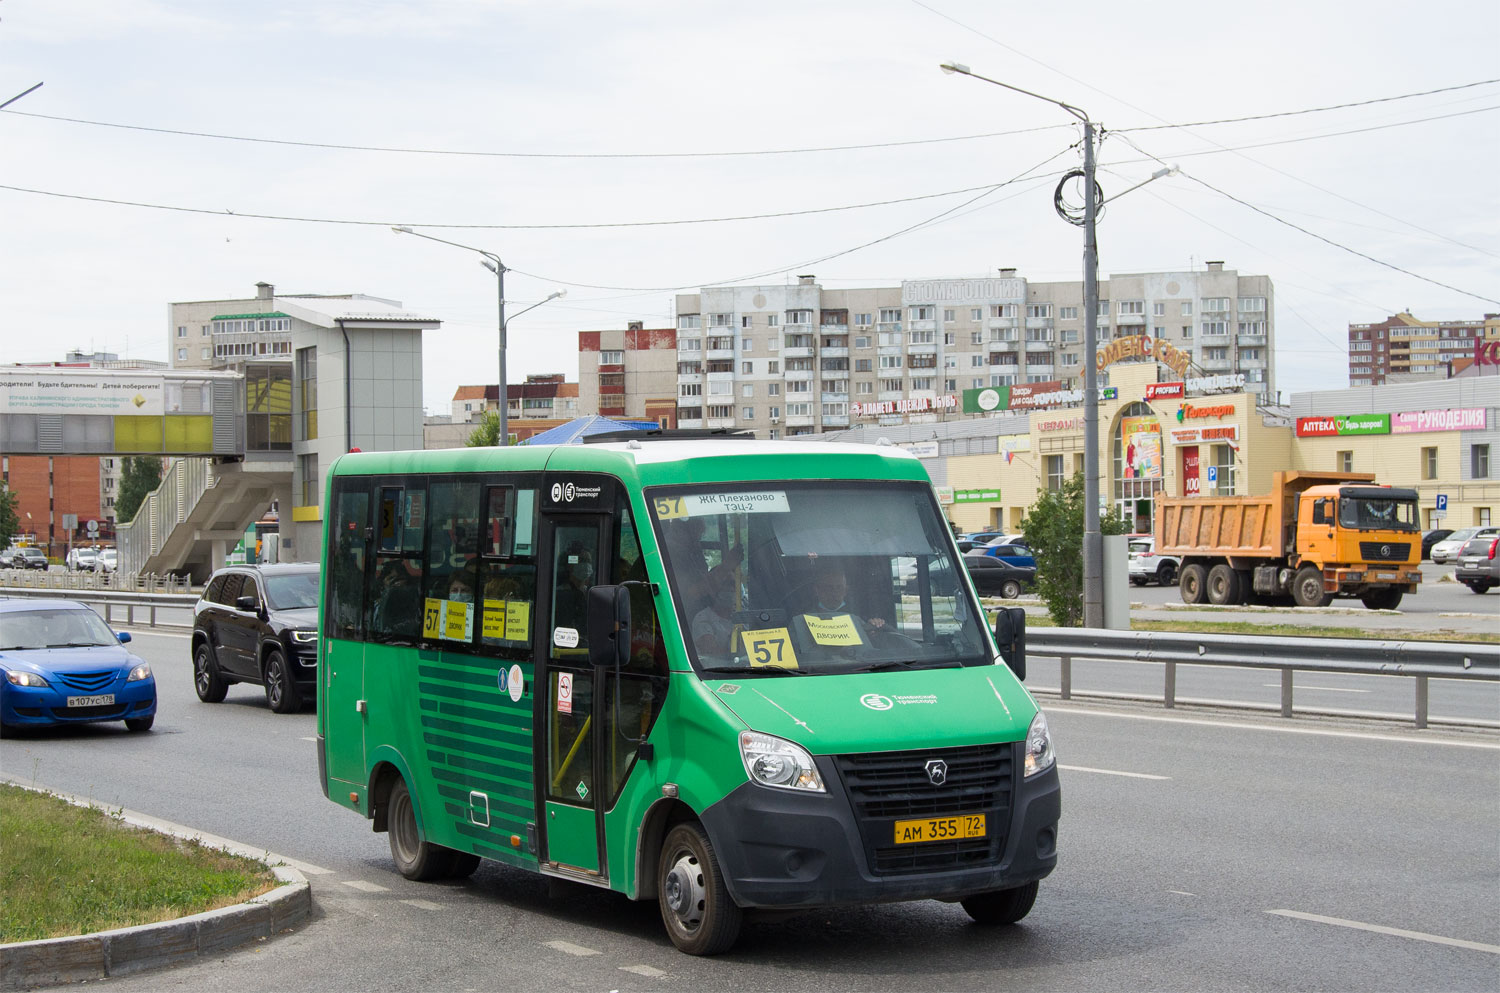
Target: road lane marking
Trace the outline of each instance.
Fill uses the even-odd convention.
[[[1043,708],[1047,713],[1058,713],[1214,727],[1377,741],[1467,748],[1500,751],[1500,743],[1444,739],[1415,734],[1411,737],[1295,726],[1277,726],[1227,721],[1103,711],[1071,706],[1048,705]]]
[[[316,742],[317,738],[314,736],[310,737],[301,737],[300,741],[301,740],[311,742]]]
[[[1500,954],[1500,946],[1493,945],[1419,932],[1282,909],[1272,909],[1264,912],[1294,919],[1320,923],[1423,941],[1495,954]]]
[[[1196,894],[1187,891],[1169,890],[1168,892],[1173,894],[1191,897],[1196,897]]]
[[[1330,692],[1365,693],[1370,693],[1373,691],[1367,689],[1306,685],[1300,683],[1295,686],[1296,691],[1311,690]],[[1281,684],[1277,683],[1275,684],[1260,684],[1266,688],[1280,688]]]
[[[442,909],[442,905],[431,901],[420,899],[404,899],[399,902],[420,909],[430,911],[437,911]]]
[[[603,954],[597,950],[578,945],[562,940],[544,942],[547,946],[570,955],[582,957]]]
[[[666,971],[655,968],[648,965],[641,964],[620,967],[620,971],[625,971],[649,978],[657,978],[666,975]]]
[[[388,892],[390,888],[378,884],[362,880],[341,880],[342,885],[365,892],[373,893],[378,892]]]
[[[1172,777],[1140,773],[1059,764],[1058,768],[1064,770],[1118,776],[1151,780],[1168,780]]]

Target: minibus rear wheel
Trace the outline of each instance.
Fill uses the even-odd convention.
[[[449,876],[454,870],[455,856],[459,854],[451,849],[421,840],[409,789],[403,778],[397,777],[391,787],[387,799],[387,825],[391,854],[397,868],[405,878],[417,881],[425,881]]]
[[[673,826],[664,840],[658,870],[658,901],[664,924],[673,943],[682,952],[695,955],[712,955],[727,951],[737,940],[744,913],[730,896],[711,843],[700,824],[688,822]]]
[[[961,900],[961,905],[976,923],[986,925],[1004,925],[1016,923],[1028,914],[1037,896],[1039,885],[1036,880],[1018,887],[974,895]]]

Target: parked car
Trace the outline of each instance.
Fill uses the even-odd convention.
[[[1439,542],[1453,535],[1454,529],[1431,529],[1424,532],[1422,536],[1422,557],[1426,558],[1430,556],[1433,546]]]
[[[1431,561],[1438,565],[1455,561],[1460,551],[1471,538],[1500,535],[1500,527],[1482,526],[1456,530],[1446,538],[1434,544],[1430,552]]]
[[[317,606],[320,567],[315,563],[230,566],[214,573],[194,607],[194,621],[191,645],[195,689],[200,700],[213,704],[224,700],[229,685],[242,682],[264,686],[269,707],[276,713],[296,712],[316,692]]]
[[[1007,599],[1015,599],[1025,590],[1029,590],[1035,581],[1035,567],[1018,565],[1015,559],[989,555],[980,550],[963,555],[965,566],[973,580],[976,591],[982,596],[997,596]]]
[[[46,570],[49,563],[46,555],[41,549],[31,546],[12,547],[6,554],[8,558],[6,565],[11,568],[28,568]]]
[[[118,567],[118,553],[116,548],[110,547],[101,550],[95,567],[97,572],[107,574],[116,572]]]
[[[1466,585],[1476,594],[1482,594],[1500,584],[1500,536],[1482,535],[1469,539],[1458,554],[1455,578]]]
[[[985,555],[1008,559],[1015,565],[1035,569],[1036,561],[1033,552],[1024,542],[1023,535],[1000,535],[981,547]]]
[[[1156,554],[1154,536],[1132,536],[1128,541],[1128,572],[1130,583],[1140,586],[1153,582],[1169,587],[1176,583],[1180,560],[1173,556]]]
[[[98,558],[98,550],[88,546],[81,546],[70,549],[65,556],[65,568],[70,571],[95,571]]]
[[[994,531],[986,531],[960,536],[956,539],[959,552],[966,554],[973,550],[981,548],[995,538],[1002,536],[1004,532]]]
[[[143,732],[151,729],[157,705],[156,685],[149,664],[122,647],[132,639],[128,632],[115,633],[92,608],[72,600],[0,599],[0,718],[0,733],[18,728],[122,720],[130,731]]]

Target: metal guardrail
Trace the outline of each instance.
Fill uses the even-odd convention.
[[[104,589],[74,589],[59,587],[26,587],[4,586],[0,588],[0,597],[9,596],[75,600],[86,603],[102,605],[105,622],[114,623],[118,608],[125,608],[125,623],[134,625],[137,607],[147,612],[148,626],[158,627],[157,610],[163,608],[185,609],[190,611],[199,598],[196,593],[150,593],[134,591],[119,591]]]
[[[1280,715],[1294,716],[1294,674],[1300,671],[1371,675],[1407,676],[1414,679],[1414,726],[1427,728],[1429,680],[1433,678],[1500,681],[1500,645],[1493,644],[1221,635],[1070,628],[1033,628],[1027,631],[1027,654],[1059,659],[1061,699],[1073,698],[1072,663],[1075,659],[1161,663],[1164,667],[1163,705],[1172,709],[1177,703],[1176,681],[1178,665],[1220,666],[1279,670],[1281,675]]]
[[[0,573],[0,586],[12,588],[35,589],[58,589],[80,591],[96,590],[151,593],[181,593],[191,591],[192,587],[188,577],[182,576],[148,574],[134,575],[118,572],[100,573],[89,571],[47,571],[20,569],[2,569]]]

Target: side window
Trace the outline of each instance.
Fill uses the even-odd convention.
[[[223,577],[223,584],[220,589],[218,603],[226,606],[233,607],[240,592],[243,576],[238,573],[230,573]]]
[[[213,578],[208,586],[202,594],[202,599],[207,602],[212,603],[221,602],[219,598],[224,584],[225,578],[222,574]]]
[[[420,552],[425,517],[426,493],[419,487],[382,487],[380,491],[377,537],[377,552],[392,554],[416,554]]]
[[[369,588],[364,600],[366,640],[405,645],[415,644],[424,627],[422,540],[426,525],[427,493],[422,484],[378,487],[374,514],[375,564],[369,575]]]
[[[427,584],[422,613],[422,639],[471,644],[476,618],[476,588],[479,584],[480,484],[476,481],[434,482],[430,487],[427,520]]]
[[[480,543],[482,588],[479,598],[480,618],[479,644],[484,653],[524,661],[533,657],[530,646],[536,595],[536,563],[534,558],[535,508],[535,490],[501,486],[487,486],[485,492],[486,503],[483,535]]]
[[[1313,505],[1312,522],[1316,524],[1332,523],[1328,513],[1328,506],[1330,502],[1327,498],[1320,498],[1315,500]]]
[[[357,489],[342,483],[335,483],[334,511],[326,566],[327,594],[325,627],[330,637],[358,639],[361,635],[364,606],[369,495],[364,483],[360,482]]]
[[[261,598],[256,578],[248,575],[242,576],[242,585],[236,599],[240,597],[250,597],[254,598],[257,608],[261,603]]]
[[[598,528],[591,522],[586,524],[560,526],[555,530],[552,568],[553,576],[551,656],[555,659],[587,659],[586,606],[588,588],[597,583],[597,564],[599,560]]]

